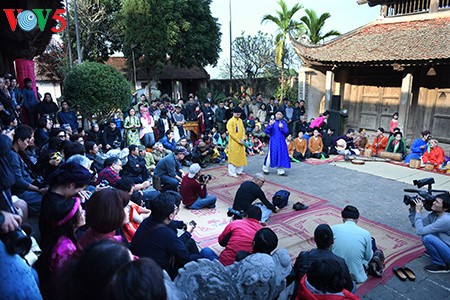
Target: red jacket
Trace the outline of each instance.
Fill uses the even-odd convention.
[[[225,248],[221,253],[219,257],[219,261],[225,266],[233,264],[235,261],[236,255],[239,251],[243,251],[252,252],[252,245],[254,237],[257,231],[263,227],[260,222],[255,219],[251,218],[244,218],[243,220],[239,220],[233,221],[227,225],[223,232],[218,236],[219,245],[225,237],[231,232],[231,236]]]
[[[205,198],[207,193],[206,186],[204,186],[200,185],[196,179],[188,177],[188,173],[183,177],[180,188],[180,193],[182,197],[182,203],[188,207],[190,207],[196,200],[197,202],[198,197],[203,198]]]
[[[433,164],[437,167],[438,167],[444,162],[445,158],[444,150],[441,147],[437,146],[433,149],[430,149],[430,152],[426,151],[425,152],[422,157],[422,160],[424,164],[429,163]]]
[[[314,294],[310,291],[306,285],[306,275],[304,275],[300,281],[298,292],[296,299],[297,300],[360,300],[360,298],[346,290],[347,289],[343,289],[342,292],[344,295],[327,294],[323,295],[318,295]]]

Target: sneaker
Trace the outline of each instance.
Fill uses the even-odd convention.
[[[445,265],[444,266],[435,264],[430,264],[432,265],[429,265],[424,268],[427,272],[435,274],[440,273],[449,273],[450,271],[449,267]]]

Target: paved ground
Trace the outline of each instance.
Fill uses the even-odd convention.
[[[404,188],[413,188],[412,184],[408,184],[391,178],[403,177],[394,174],[400,174],[409,169],[399,166],[394,166],[394,169],[381,167],[386,163],[376,166],[366,166],[380,169],[376,172],[377,176],[346,168],[349,163],[341,162],[334,165],[329,164],[323,165],[310,165],[296,162],[288,172],[288,177],[277,177],[275,170],[268,176],[269,180],[306,193],[326,199],[331,203],[342,208],[349,204],[355,205],[359,209],[362,216],[408,233],[415,234],[410,224],[408,218],[408,208],[403,203]],[[430,259],[424,256],[410,262],[406,265],[414,270],[417,278],[415,282],[402,282],[394,276],[384,285],[379,285],[362,299],[384,300],[395,299],[450,299],[450,274],[429,274],[423,271],[423,267],[430,263]],[[262,156],[248,157],[248,164],[245,171],[251,174],[261,171]],[[410,180],[431,177],[435,174],[418,170],[417,177]],[[385,168],[385,176],[382,175]],[[440,188],[448,186],[444,185]]]

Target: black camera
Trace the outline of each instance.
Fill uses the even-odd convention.
[[[235,219],[243,219],[244,215],[244,213],[243,211],[239,211],[232,208],[228,208],[227,215],[229,217],[233,217]]]
[[[415,205],[413,200],[419,199],[423,202],[424,208],[428,211],[430,211],[434,201],[436,200],[436,196],[432,195],[432,192],[440,192],[444,193],[448,191],[440,190],[433,190],[431,185],[435,183],[434,178],[426,178],[422,179],[413,181],[413,184],[420,189],[408,189],[404,189],[405,192],[411,193],[415,193],[419,194],[415,196],[408,195],[404,195],[403,201],[405,205]],[[427,190],[421,189],[424,185],[428,185]]]
[[[197,225],[197,223],[193,220],[192,219],[189,223],[189,225],[193,226],[191,227],[196,227]],[[183,223],[183,227],[182,228],[183,230],[187,230],[187,224],[185,223]]]
[[[31,248],[32,242],[30,237],[23,231],[21,227],[20,227],[6,234],[1,235],[1,238],[9,254],[17,254],[23,257],[28,253]],[[0,194],[0,201],[4,203],[2,203],[1,208],[13,214],[18,214],[14,206],[10,197],[3,191]]]
[[[208,181],[212,179],[212,176],[209,174],[201,174],[198,179],[199,182],[202,183],[206,183],[204,182]]]

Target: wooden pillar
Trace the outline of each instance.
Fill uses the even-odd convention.
[[[325,90],[326,88],[325,97],[325,105],[324,110],[326,110],[330,109],[332,96],[333,94],[334,77],[334,73],[331,71],[326,71],[326,77]]]
[[[430,1],[430,5],[429,7],[430,11],[428,12],[432,13],[436,13],[438,11],[439,7],[439,0],[432,0]]]
[[[398,112],[399,114],[399,119],[398,125],[399,123],[399,127],[403,132],[406,130],[409,111],[411,105],[412,95],[412,89],[413,77],[412,73],[404,73],[402,81],[401,90],[399,110]]]

